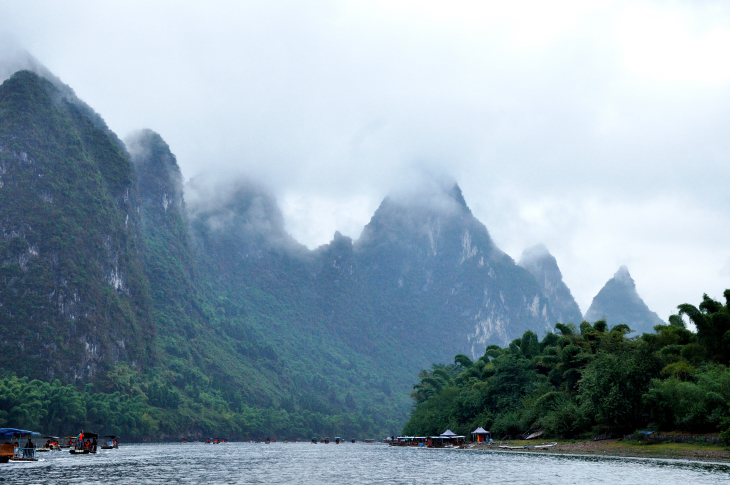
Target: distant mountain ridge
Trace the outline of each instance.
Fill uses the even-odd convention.
[[[653,333],[655,325],[667,325],[656,313],[651,311],[637,293],[635,283],[626,266],[621,266],[615,274],[604,286],[594,298],[591,305],[585,315],[585,321],[594,322],[600,319],[605,319],[609,325],[627,324],[636,333]]]
[[[475,357],[481,355],[488,344],[505,344],[529,329],[543,333],[554,325],[552,312],[535,279],[495,245],[484,225],[475,218],[469,209],[458,186],[454,183],[429,191],[428,197],[386,198],[354,244],[356,259],[373,291],[378,292],[394,311],[408,301],[408,317],[401,319],[402,338],[412,335],[421,335],[434,348],[450,347],[452,352],[466,353]]]
[[[525,251],[519,265],[496,246],[485,226],[471,212],[456,182],[439,182],[420,190],[386,196],[356,241],[335,232],[332,242],[310,251],[285,232],[282,214],[274,197],[258,185],[243,180],[210,181],[195,179],[185,187],[175,155],[159,134],[145,129],[120,141],[99,116],[58,80],[48,81],[34,70],[15,73],[0,86],[0,281],[0,369],[17,375],[94,387],[102,392],[118,393],[159,408],[158,435],[176,439],[226,427],[249,433],[284,429],[299,437],[321,432],[394,433],[405,420],[410,406],[409,394],[417,372],[435,362],[448,362],[459,352],[478,358],[489,344],[505,345],[528,330],[543,335],[559,321],[579,321],[580,313],[554,259],[544,248]]]
[[[564,281],[556,260],[548,251],[544,245],[537,245],[524,251],[518,264],[529,271],[535,278],[551,305],[555,320],[562,323],[578,323],[582,321],[582,316],[580,310],[571,293]]]

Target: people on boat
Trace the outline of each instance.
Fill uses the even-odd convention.
[[[34,458],[35,452],[35,445],[32,441],[30,436],[28,436],[28,441],[27,441],[23,450],[23,457],[26,458]]]

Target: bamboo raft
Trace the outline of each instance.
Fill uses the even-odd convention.
[[[540,449],[549,448],[557,445],[557,442],[553,442],[549,443],[543,443],[539,445],[524,445],[520,446],[500,445],[499,448],[502,449],[515,450],[536,449]]]

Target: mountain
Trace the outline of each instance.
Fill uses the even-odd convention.
[[[531,273],[538,283],[543,293],[547,299],[552,309],[553,315],[557,322],[579,324],[582,320],[582,314],[569,289],[564,282],[556,260],[542,244],[524,250],[518,264]]]
[[[382,319],[389,328],[395,331],[400,341],[422,346],[426,352],[441,360],[458,352],[477,357],[482,355],[487,345],[494,344],[505,345],[528,329],[540,333],[552,329],[555,322],[553,312],[533,276],[518,265],[494,244],[485,226],[472,215],[456,183],[434,186],[423,193],[386,197],[354,246],[358,269],[373,295],[378,295],[382,310]],[[443,349],[434,354],[434,349]]]
[[[356,241],[335,232],[332,242],[310,251],[287,234],[277,201],[264,187],[246,180],[197,178],[185,184],[174,154],[159,134],[145,129],[122,140],[72,90],[34,64],[33,70],[14,73],[0,87],[0,280],[0,424],[37,427],[58,435],[89,427],[137,439],[176,439],[215,434],[242,437],[334,435],[347,433],[357,436],[397,433],[407,416],[414,376],[433,362],[450,362],[457,352],[479,358],[490,344],[505,345],[528,330],[541,335],[566,315],[566,292],[557,293],[497,247],[485,226],[474,217],[456,183],[446,182],[386,197]]]
[[[22,369],[24,375],[69,381],[85,381],[104,374],[119,359],[138,367],[152,361],[155,329],[151,316],[151,301],[141,265],[136,255],[139,250],[138,201],[135,178],[122,143],[106,126],[99,116],[74,96],[70,88],[60,89],[48,80],[28,71],[20,71],[0,85],[0,276],[0,326],[4,334],[0,344],[0,364],[3,369]]]
[[[590,307],[585,315],[585,321],[594,322],[600,319],[605,319],[609,325],[626,324],[635,332],[642,333],[653,333],[655,325],[663,325],[667,324],[655,313],[651,311],[637,293],[634,282],[626,266],[621,266],[614,276],[604,286],[594,298]]]

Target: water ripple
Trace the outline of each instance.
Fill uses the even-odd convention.
[[[225,484],[288,483],[327,483],[338,482],[352,484],[387,482],[395,484],[452,483],[481,483],[600,484],[707,484],[730,483],[730,466],[724,464],[700,463],[678,460],[641,459],[610,457],[525,454],[467,450],[392,448],[379,444],[344,444],[274,443],[270,444],[232,443],[218,445],[169,443],[165,444],[127,444],[116,450],[104,450],[97,455],[72,456],[64,451],[41,454],[43,460],[32,463],[11,463],[1,466],[0,482],[9,483],[38,484],[68,484],[111,483],[120,485],[158,483],[188,484],[221,483]]]

